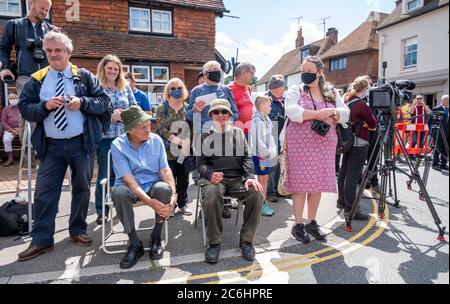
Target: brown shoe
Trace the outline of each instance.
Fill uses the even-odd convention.
[[[70,236],[71,241],[75,242],[82,246],[91,246],[92,244],[92,239],[86,234],[81,234],[83,235]]]
[[[40,255],[41,254],[54,250],[54,246],[53,245],[40,247],[41,246],[30,245],[29,248],[18,255],[18,261],[21,261],[19,262],[30,260]]]

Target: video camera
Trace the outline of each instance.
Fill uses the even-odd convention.
[[[45,56],[43,48],[43,40],[41,37],[37,36],[34,38],[27,38],[26,41],[26,45],[28,48],[33,50],[33,59],[39,62],[44,60],[45,58]]]
[[[414,82],[406,80],[401,80],[399,81],[393,81],[386,83],[378,83],[373,86],[369,91],[369,104],[371,108],[376,109],[395,109],[400,107],[404,105],[407,101],[412,100],[412,90],[414,90],[416,86]]]

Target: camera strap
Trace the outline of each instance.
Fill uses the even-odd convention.
[[[317,111],[317,107],[315,101],[313,97],[310,89],[309,88],[308,86],[308,92],[313,103],[314,109],[316,111]],[[328,107],[328,105],[325,97],[324,100],[326,107]]]

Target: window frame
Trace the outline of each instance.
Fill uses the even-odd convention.
[[[403,0],[403,14],[406,14],[422,8],[424,5],[424,1],[422,0]],[[410,6],[408,5],[414,2],[418,3],[417,4],[414,8],[411,9],[407,6]]]
[[[0,16],[5,17],[22,17],[23,15],[23,4],[21,0],[17,0],[18,2],[19,9],[19,13],[13,13],[4,11],[0,11]],[[5,0],[8,1],[12,1],[10,0]],[[9,4],[8,2],[7,5]]]
[[[301,50],[301,55],[302,61],[306,59],[310,54],[310,49],[308,48]],[[307,54],[305,57],[305,53],[307,52]]]
[[[172,35],[173,33],[173,26],[172,22],[173,18],[172,15],[172,11],[164,10],[151,9],[151,23],[152,33],[161,34]],[[154,12],[163,14],[161,13],[169,14],[169,30],[165,31],[166,30],[160,30],[156,31],[154,25],[154,21],[155,19],[153,14],[156,13]]]
[[[151,77],[150,72],[150,67],[152,66],[144,65],[130,65],[130,69],[133,74],[137,74],[134,69],[137,68],[145,68],[147,71],[148,78],[140,79],[136,78],[136,82],[139,83],[150,83],[151,81],[150,82]]]
[[[166,84],[170,79],[170,67],[166,66],[160,66],[152,65],[151,68],[151,82],[154,83],[159,84],[163,83]],[[155,78],[155,75],[154,70],[156,69],[167,69],[167,74],[166,79],[161,80]]]
[[[334,57],[330,59],[329,68],[329,72],[336,72],[346,70],[348,66],[348,60],[347,56],[342,56],[338,57]]]
[[[417,67],[418,63],[418,53],[419,49],[418,45],[418,41],[417,37],[412,37],[410,38],[404,39],[402,42],[402,54],[403,64],[402,62],[403,69],[408,69]],[[409,55],[414,53],[416,54],[415,58],[415,62],[416,63],[407,65],[407,60]],[[407,50],[408,47],[414,46],[415,45],[416,47],[414,51]]]
[[[130,6],[129,9],[129,27],[130,31],[137,32],[147,33],[151,33],[152,31],[152,14],[151,9],[147,8],[136,7],[134,6]],[[149,12],[148,13],[149,17],[148,22],[149,20],[149,28],[147,29],[141,28],[137,28],[133,27],[132,22],[132,10],[136,10]]]

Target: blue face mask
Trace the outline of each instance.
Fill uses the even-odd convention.
[[[169,95],[175,99],[180,99],[183,95],[183,91],[179,89],[175,89],[177,90],[171,90],[169,93]]]

